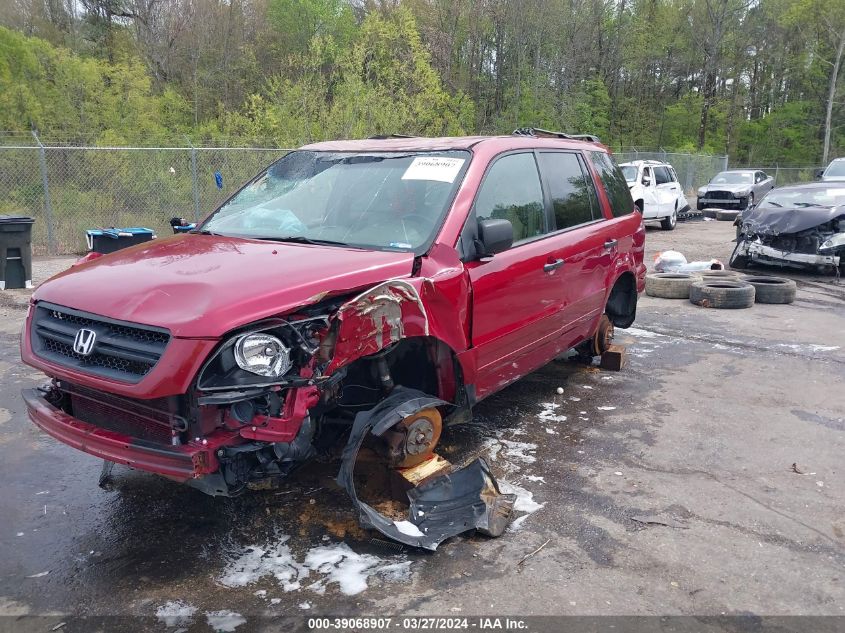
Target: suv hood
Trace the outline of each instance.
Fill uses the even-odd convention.
[[[157,240],[125,249],[72,268],[45,282],[34,293],[33,298],[116,319],[167,328],[176,337],[216,338],[237,327],[319,301],[324,296],[368,287],[389,279],[410,276],[413,267],[414,253],[362,250],[339,247],[285,243],[217,236],[192,234]]]

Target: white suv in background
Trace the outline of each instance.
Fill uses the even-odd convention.
[[[636,160],[620,165],[636,205],[645,220],[659,220],[663,230],[673,230],[676,225],[678,213],[689,210],[689,206],[673,167],[667,163],[651,160]]]

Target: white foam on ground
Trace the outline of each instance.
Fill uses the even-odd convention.
[[[228,565],[222,576],[218,579],[219,583],[227,587],[242,587],[253,583],[266,576],[274,576],[285,591],[289,591],[301,588],[299,579],[302,574],[302,566],[296,562],[288,545],[289,536],[281,536],[277,541],[263,546],[253,546]]]
[[[205,616],[209,626],[215,631],[226,633],[231,633],[239,626],[245,623],[246,619],[241,615],[235,612],[227,610],[220,610],[222,611],[206,612]]]
[[[504,481],[499,480],[498,484],[501,492],[505,494],[515,494],[517,498],[513,509],[518,512],[525,512],[526,514],[515,519],[511,522],[507,528],[507,532],[515,532],[521,529],[522,525],[529,516],[544,506],[544,504],[540,504],[533,500],[533,493],[517,485]]]
[[[540,476],[531,475],[527,475],[526,477],[529,481],[534,482],[539,482],[544,484],[546,483],[544,477]]]
[[[355,595],[366,590],[368,577],[386,572],[389,579],[408,578],[410,573],[410,561],[385,565],[382,559],[373,555],[356,553],[345,543],[312,548],[307,554],[303,566],[324,576],[308,588],[320,594],[324,593],[328,585],[337,583],[341,592],[347,595]]]
[[[195,606],[180,600],[173,600],[165,603],[157,608],[155,615],[166,627],[181,627],[191,625],[193,617],[197,610]]]
[[[567,420],[567,416],[555,413],[556,410],[560,408],[560,404],[552,402],[541,403],[542,411],[537,416],[540,420],[548,422],[563,422]]]
[[[602,411],[611,411],[616,409],[616,407],[612,406],[601,406],[597,407],[597,410]]]
[[[517,498],[514,506],[514,510],[531,514],[542,508],[545,504],[540,504],[533,500],[533,493],[517,485],[504,481],[499,480],[498,484],[501,492],[505,494],[515,494]]]
[[[665,336],[658,333],[645,330],[633,327],[630,327],[626,329],[625,328],[624,332],[641,338],[661,338]]]
[[[536,457],[528,453],[536,451],[537,445],[532,443],[511,441],[511,440],[500,439],[498,440],[504,447],[503,456],[511,458],[526,464],[530,464],[536,462]]]
[[[252,546],[234,556],[217,580],[221,585],[234,588],[246,586],[268,576],[274,577],[285,592],[300,590],[305,583],[307,588],[321,594],[333,583],[337,584],[341,592],[347,595],[354,595],[366,590],[368,578],[376,575],[387,581],[404,581],[410,578],[410,561],[386,560],[370,554],[359,554],[343,543],[317,546],[307,551],[301,563],[296,560],[287,543],[289,536],[281,536],[275,542]],[[410,525],[418,532],[416,526],[405,521]],[[310,582],[314,575],[317,579]]]

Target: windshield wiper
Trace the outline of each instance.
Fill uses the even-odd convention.
[[[213,231],[212,231],[205,229],[201,230],[193,230],[189,233],[207,235],[218,236],[222,236],[224,235]]]
[[[781,208],[784,206],[774,201],[766,201],[766,206],[777,206],[775,207]]]
[[[272,241],[296,243],[315,245],[326,245],[350,247],[357,248],[344,242],[331,240],[308,238],[304,236],[291,236],[275,237],[263,236],[261,237],[254,237],[253,239]]]

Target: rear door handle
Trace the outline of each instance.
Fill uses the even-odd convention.
[[[545,272],[552,272],[557,269],[564,265],[564,259],[557,259],[552,262],[545,264],[543,268]]]
[[[618,240],[614,239],[610,240],[609,240],[604,243],[604,247],[605,249],[610,250],[614,248],[618,245]]]

